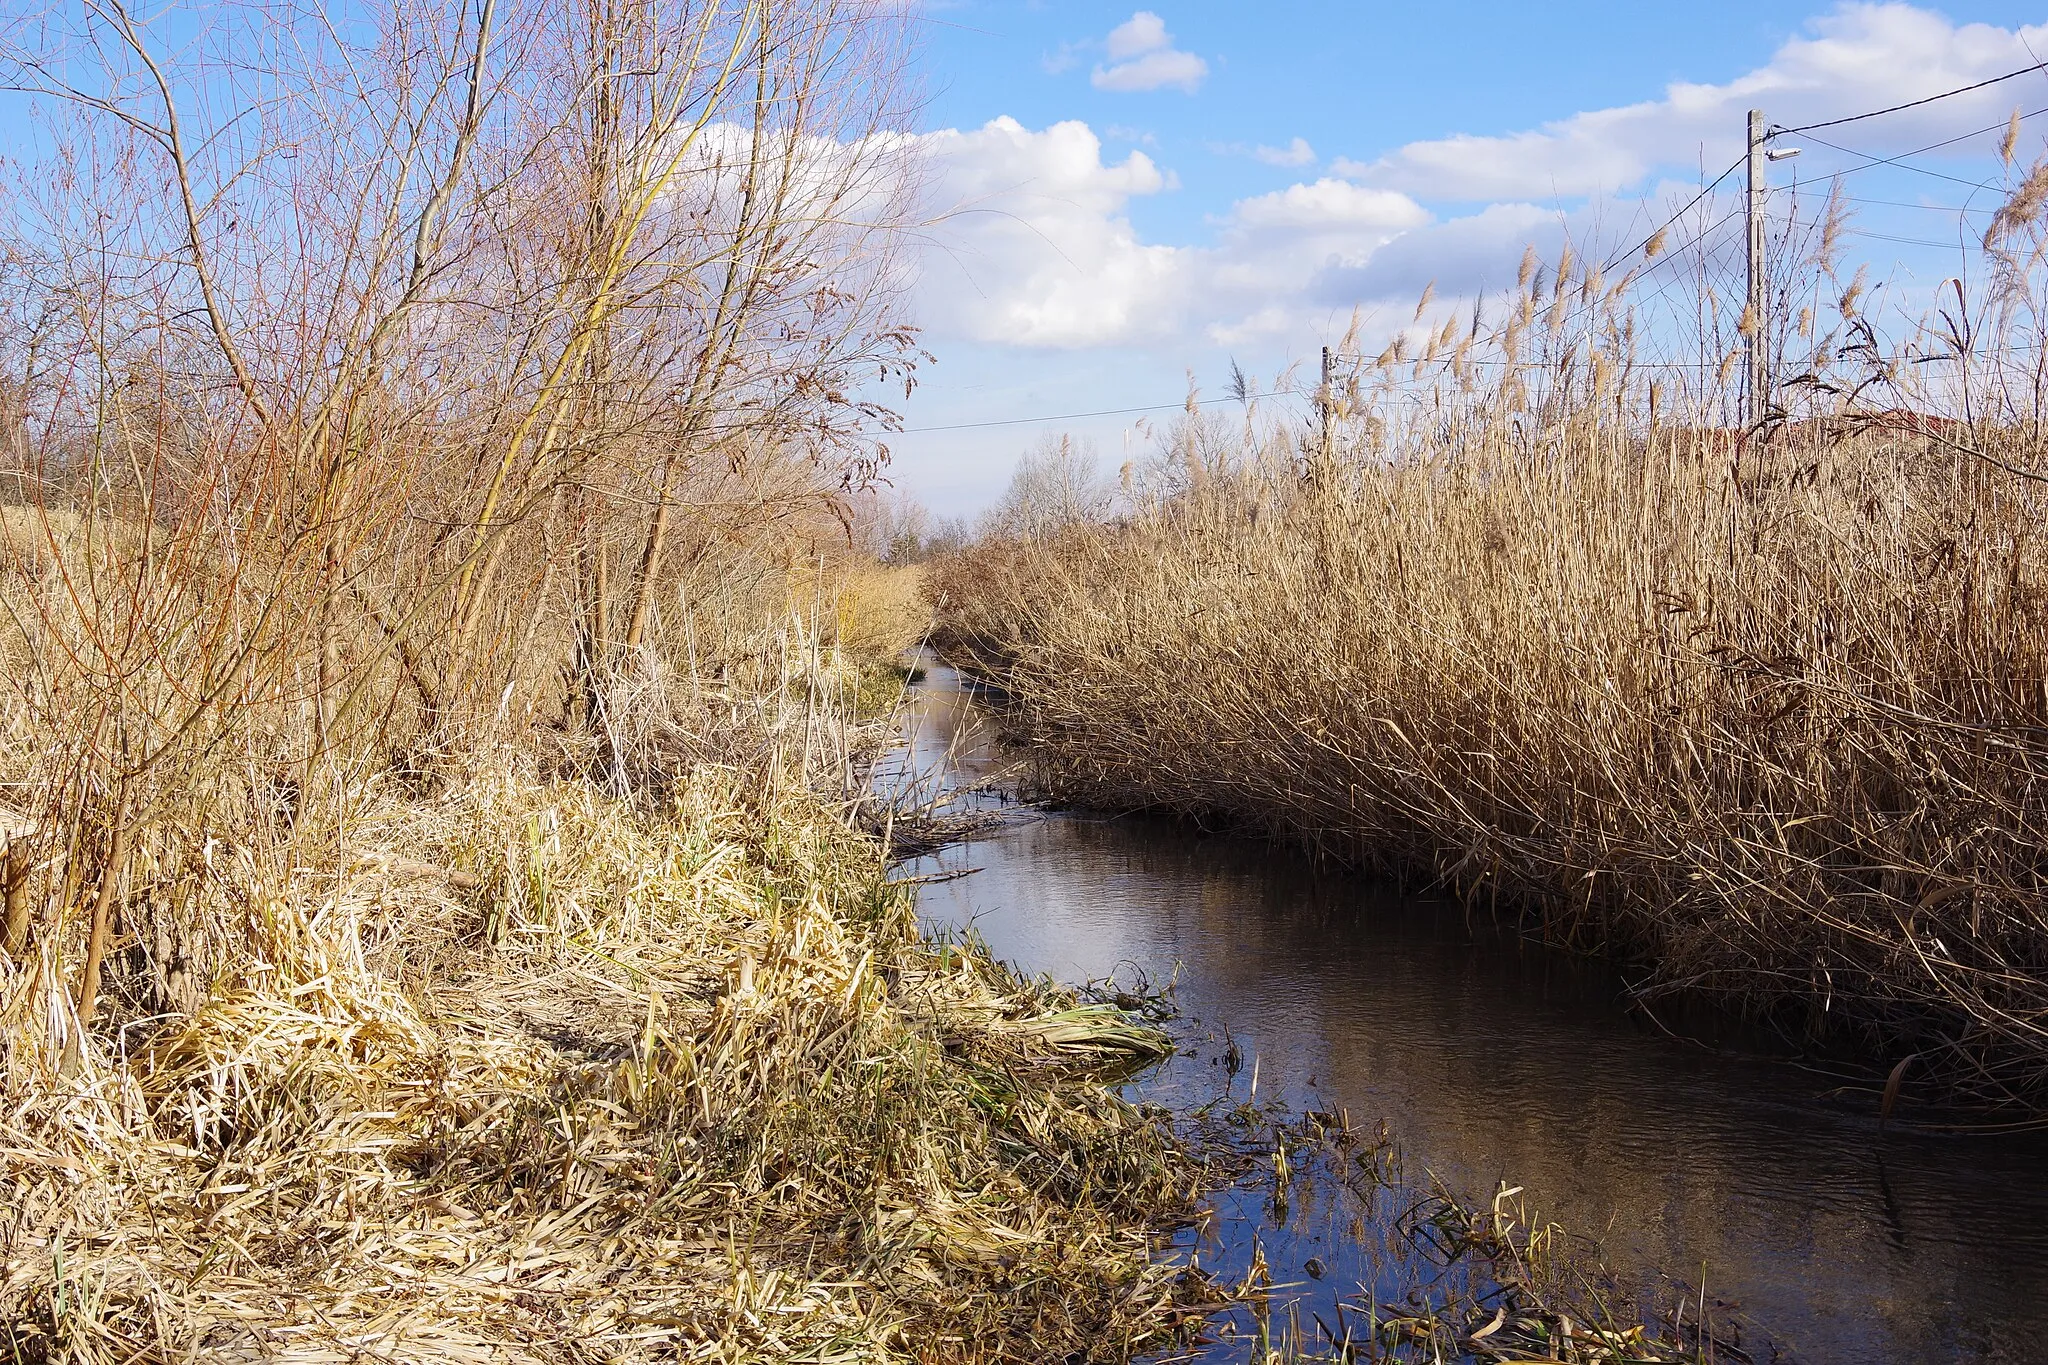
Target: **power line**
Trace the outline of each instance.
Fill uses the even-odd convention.
[[[2008,124],[2001,122],[1951,137],[1890,157],[1884,157],[1845,147],[1817,137],[1811,141],[1847,155],[1864,158],[1862,164],[1839,171],[1839,175],[1855,174],[1879,165],[1888,165],[1979,190],[1996,188],[1991,182],[1975,182],[1908,163],[1907,159],[2007,128]],[[2048,105],[2021,115],[2022,122],[2048,113]]]
[[[1896,207],[1959,214],[1986,211],[1981,209],[1964,206],[1937,204],[1929,204],[1845,195],[1841,198],[1846,202],[1873,206]]]
[[[1640,279],[1693,248],[1705,244],[1710,236],[1734,219],[1742,210],[1732,209],[1678,246],[1661,251],[1655,260],[1641,269],[1636,278]]]
[[[1189,400],[1184,399],[1176,402],[1119,409],[1046,415],[904,429],[892,434],[899,435],[936,433],[1127,415],[1181,409],[1189,406]],[[1193,401],[1196,406],[1243,401],[1234,394]],[[1300,394],[1299,390],[1290,389],[1264,394],[1249,394],[1246,399]]]
[[[2048,63],[2037,64],[1974,84],[1898,105],[1790,128],[1772,127],[1769,137],[1797,134],[1859,121],[1932,103],[2047,69]],[[1634,254],[1703,200],[1748,159],[1746,155],[1733,162],[1681,208],[1639,243],[1614,255],[1601,267],[1605,271]],[[1904,158],[1914,156],[2008,126],[2001,123],[1902,154],[1895,158],[1877,158],[1818,139],[1813,140],[1849,155],[1867,158],[1865,165],[1850,169],[1861,170],[1877,164],[1900,164]],[[1914,165],[1905,168],[1982,189],[1989,186],[1948,176]],[[2048,110],[2044,108],[2021,116],[2024,121]]]
[[[1868,206],[1891,207],[1941,212],[1958,215],[1986,211],[1981,208],[1965,205],[1937,204],[1849,195],[1841,195],[1842,202]]]
[[[1970,243],[1960,241],[1940,242],[1924,239],[1893,235],[1852,227],[1841,229],[1845,234],[1902,244],[1942,249],[1958,249],[1967,250],[1974,249]]]
[[[1789,128],[1773,128],[1770,135],[1797,134],[1859,121],[1903,111],[1985,88],[2048,68],[2048,62],[2036,64],[1973,84],[1912,101],[1866,112]]]
[[[1866,158],[1863,163],[1837,173],[1843,175],[1854,174],[1881,165],[1887,165],[1978,190],[1993,188],[1989,182],[1976,182],[1910,163],[1906,158],[1922,154],[1926,149],[1921,149],[1894,157],[1878,157],[1815,137],[1811,141],[1847,155]]]
[[[1640,242],[1633,246],[1617,253],[1606,261],[1601,268],[1604,273],[1646,246],[1679,219],[1705,199],[1740,166],[1745,165],[1746,155],[1733,162],[1711,182],[1682,207],[1674,213]]]
[[[1696,247],[1706,243],[1708,238],[1735,217],[1739,210],[1731,210],[1677,246],[1661,252],[1655,260],[1634,277],[1639,280]],[[1596,300],[1583,300],[1564,318],[1559,330],[1567,329],[1598,304]],[[1333,353],[1333,358],[1364,363],[1377,360],[1362,353]],[[1467,363],[1477,365],[1498,365],[1510,362],[1467,358]],[[1659,298],[1676,283],[1675,279],[1664,285],[1651,299]],[[1690,368],[1690,362],[1678,368]]]
[[[1863,163],[1838,173],[1848,175],[1879,165],[1891,165],[1976,189],[1993,188],[1988,182],[1975,182],[1906,163],[1906,159],[2008,127],[2007,121],[1967,132],[1886,159],[1817,138],[1811,140],[1847,155],[1863,158]],[[1801,133],[1911,108],[2048,68],[2046,62],[1981,83],[1907,104],[1793,128],[1773,128],[1771,136]],[[1602,266],[1604,272],[1640,250],[1718,188],[1746,160],[1746,156],[1738,159],[1641,241],[1609,258]],[[2022,122],[2048,113],[2048,106],[2020,115]]]
[[[1893,157],[1880,157],[1846,148],[1817,137],[1811,140],[1849,156],[1863,158],[1862,164],[1837,173],[1847,175],[1881,165],[1896,166],[1978,190],[1994,188],[1990,182],[1974,182],[1908,163],[1908,159],[2010,126],[2007,121],[1931,143]],[[1772,127],[1765,136],[1769,138],[1847,124],[1929,104],[2048,69],[2048,61],[1964,87],[1898,105],[1790,128]],[[1641,250],[1708,197],[1749,159],[1747,155],[1732,163],[1640,242],[1611,256],[1600,269],[1604,272]],[[1735,215],[1731,211],[1676,247],[1664,252],[1635,277],[1639,279],[1702,243]],[[1968,244],[1941,242],[1848,228],[1850,235],[1936,249],[1969,249]],[[1850,197],[1855,202],[1966,213],[1971,209]],[[1637,368],[1692,370],[1694,362],[1635,362]],[[1563,327],[1578,321],[1594,303],[1585,300],[1566,317]],[[1477,366],[1500,367],[1518,363],[1499,359],[1469,359],[1465,363]],[[2023,122],[2048,112],[2046,107],[2015,116]],[[1659,299],[1679,281],[1669,279],[1650,300]],[[1370,357],[1346,354],[1343,359],[1364,363]]]
[[[1635,280],[1640,280],[1697,247],[1705,247],[1710,237],[1737,216],[1738,210],[1730,210],[1677,246],[1660,252],[1656,259],[1636,273]],[[1562,326],[1568,327],[1580,320],[1597,303],[1585,300],[1567,316]],[[1675,278],[1668,282],[1652,297],[1652,301],[1661,296],[1678,282]]]
[[[898,434],[928,434],[1140,414],[1246,400],[1229,396],[1127,408],[902,429]],[[2038,62],[2027,67],[1927,97],[1861,113],[1792,127],[1772,126],[1768,138],[1807,133],[1913,109],[2047,70],[2048,62]],[[1863,158],[1863,163],[1837,173],[1844,176],[1885,164],[1979,190],[1993,188],[1989,182],[1975,182],[1908,163],[1908,159],[2010,126],[2003,121],[1890,157],[1880,157],[1817,138],[1811,140],[1846,155]],[[1709,196],[1748,160],[1747,154],[1733,162],[1642,240],[1610,257],[1601,267],[1603,273],[1644,248]],[[1699,245],[1735,215],[1731,211],[1674,248],[1663,251],[1640,273],[1644,276]],[[1844,229],[1849,235],[1935,249],[1967,248],[1967,244],[1938,242],[1851,228]],[[1851,202],[1962,213],[1970,212],[1968,208],[1849,197]],[[1695,362],[1634,362],[1634,368],[1694,369]],[[1564,325],[1577,321],[1593,304],[1588,300],[1572,311]],[[1467,364],[1504,367],[1516,361],[1470,359]],[[1249,397],[1304,396],[1301,390],[1279,390]],[[2046,107],[2017,116],[2024,122],[2048,112]],[[1337,358],[1361,363],[1371,358],[1359,354],[1344,354]],[[1657,292],[1659,297],[1673,285],[1673,280]]]

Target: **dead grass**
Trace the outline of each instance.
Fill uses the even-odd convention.
[[[1323,434],[1260,419],[1248,393],[1241,426],[1192,405],[1117,523],[988,540],[932,568],[941,635],[995,674],[1068,792],[1088,800],[1211,815],[1520,914],[1547,940],[1633,959],[1645,994],[1700,992],[1769,1018],[1832,1057],[1850,1053],[1879,1110],[1935,1097],[2019,1126],[2048,1122],[2048,544],[2048,428],[2038,356],[2048,340],[2048,225],[2040,220],[2040,174],[2013,168],[1989,271],[1944,283],[1943,305],[1919,317],[1869,314],[1865,273],[1844,276],[1840,194],[1771,250],[1773,315],[1738,326],[1704,226],[1684,270],[1637,290],[1670,256],[1611,279],[1568,246],[1553,267],[1527,252],[1515,289],[1454,314],[1420,301],[1411,326],[1321,391]],[[1754,396],[1734,389],[1750,346],[1762,346],[1773,386]]]
[[[173,51],[111,12],[70,13],[88,58],[75,89],[41,82],[58,28],[11,33],[0,62],[49,103],[51,139],[12,170],[0,393],[0,903],[0,1331],[14,1360],[366,1359],[999,1359],[1118,1349],[1152,1331],[1161,1289],[1144,1233],[1187,1195],[1181,1158],[1094,1076],[1157,1038],[921,944],[878,851],[842,818],[884,655],[923,630],[908,579],[855,562],[847,504],[876,478],[893,418],[852,380],[910,381],[922,359],[887,266],[911,208],[902,16],[868,0],[625,13],[578,3],[470,11],[395,0],[354,28],[249,10],[266,42]],[[220,60],[260,78],[217,102],[182,100]],[[127,89],[153,71],[140,116],[82,91]],[[40,153],[109,167],[107,179],[49,176]]]
[[[867,657],[893,659],[922,642],[931,618],[922,587],[923,569],[918,565],[890,565],[863,563],[849,567],[836,575],[832,585],[833,639],[845,649]]]
[[[1069,793],[1100,803],[1221,815],[1275,836],[1521,911],[1545,938],[1646,963],[1645,991],[1705,992],[1855,1050],[1894,1097],[1955,1099],[2025,1122],[2048,1108],[2048,904],[2040,881],[2048,765],[2048,581],[2044,489],[1935,438],[1880,433],[1739,447],[1697,432],[1645,434],[1615,419],[1613,402],[1545,420],[1480,418],[1358,455],[1333,477],[1308,480],[1247,450],[1229,472],[1124,523],[1035,542],[986,543],[934,572],[948,632],[996,674]],[[2024,430],[1956,429],[2015,466],[2035,461]]]
[[[588,787],[481,769],[431,803],[383,788],[364,799],[326,856],[281,868],[225,843],[213,846],[201,895],[219,897],[249,939],[189,1017],[139,1018],[88,1041],[70,1075],[57,1078],[46,1026],[17,1014],[45,960],[0,969],[8,1009],[0,1315],[16,1360],[1043,1359],[1077,1351],[1117,1354],[1149,1334],[1167,1285],[1148,1257],[1147,1226],[1188,1195],[1182,1161],[1157,1130],[1091,1078],[1152,1036],[1016,981],[985,959],[917,940],[907,893],[887,887],[875,848],[799,797],[764,804],[756,784],[707,768],[650,811],[598,796]]]

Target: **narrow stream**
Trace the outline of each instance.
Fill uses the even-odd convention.
[[[1532,1210],[1598,1242],[1601,1257],[1628,1276],[1671,1275],[1765,1332],[1748,1337],[1755,1358],[1817,1362],[2048,1361],[2048,1140],[1878,1132],[1868,1099],[1829,1100],[1823,1079],[1781,1062],[1727,1054],[1665,1036],[1624,1011],[1614,975],[1558,953],[1468,928],[1457,907],[1410,900],[1258,843],[1202,835],[1170,822],[1017,810],[981,837],[905,866],[905,874],[974,873],[922,887],[921,912],[938,929],[976,932],[1002,960],[1064,980],[1168,979],[1192,1028],[1191,1050],[1143,1083],[1150,1097],[1185,1105],[1223,1085],[1312,1111],[1347,1112],[1356,1124],[1387,1124],[1411,1180],[1433,1176],[1483,1202],[1504,1180],[1523,1187]],[[1227,1193],[1199,1249],[1203,1264],[1230,1278],[1259,1246],[1278,1280],[1298,1282],[1307,1297],[1397,1292],[1398,1268],[1384,1266],[1390,1209],[1299,1208],[1282,1227],[1249,1191]],[[933,665],[916,691],[896,779],[953,791],[989,786],[965,801],[1000,806],[1004,763],[990,723],[956,672]],[[1241,1341],[1220,1343],[1206,1359],[1244,1359]],[[1244,1059],[1237,1075],[1222,1064],[1228,1039]]]

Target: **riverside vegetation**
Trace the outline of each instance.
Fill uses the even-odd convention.
[[[0,253],[0,755],[0,1357],[14,1362],[242,1360],[1045,1359],[1150,1341],[1175,1308],[1147,1233],[1185,1209],[1199,1177],[1179,1145],[1102,1083],[1161,1040],[1123,1017],[921,937],[880,846],[847,819],[889,657],[923,630],[913,582],[849,549],[891,420],[854,383],[909,380],[921,356],[898,314],[892,253],[908,198],[900,15],[864,0],[446,5],[395,0],[347,15],[230,4],[142,17],[119,4],[59,5],[0,18],[0,67],[35,130],[9,165]]]
[[[1165,1043],[1125,1014],[921,937],[882,847],[853,827],[868,705],[894,690],[882,661],[924,629],[910,579],[850,550],[893,418],[859,383],[911,383],[923,357],[894,295],[913,189],[901,15],[871,0],[740,0],[712,5],[396,0],[329,14],[231,3],[149,16],[98,0],[0,17],[0,66],[35,130],[8,165],[0,269],[0,1182],[0,1342],[11,1361],[853,1359],[1017,1360],[1130,1355],[1210,1300],[1153,1258],[1150,1233],[1185,1214],[1208,1174],[1189,1146],[1106,1084]],[[1369,573],[1337,552],[1373,532],[1360,499],[1390,473],[1361,462],[1313,487],[1219,467],[1130,529],[976,550],[1015,573],[973,602],[947,577],[955,629],[1043,663],[998,594],[1112,553],[1118,534],[1198,545],[1213,569],[1282,519],[1319,539],[1282,553],[1361,590]],[[1443,1202],[1455,1249],[1533,1279],[1544,1235]],[[1982,896],[1913,899],[1922,934],[1972,914],[1990,944],[2029,903],[1993,882]],[[1587,1341],[1532,1306],[1479,1339],[1618,1359],[1642,1338]],[[1411,1355],[1459,1342],[1468,1325],[1451,1313],[1403,1328]],[[2024,492],[1954,476],[2017,528]],[[1136,792],[1140,770],[1102,749],[1099,791]],[[1308,698],[1261,698],[1288,735]],[[1968,751],[2010,764],[2005,735]]]
[[[939,566],[930,582],[948,645],[999,684],[1066,795],[1110,807],[1154,807],[1232,823],[1526,915],[1546,939],[1638,963],[1640,1000],[1706,994],[1857,1057],[1887,1112],[1904,1096],[1965,1106],[1969,1123],[2036,1123],[2048,1108],[2048,893],[2042,881],[2048,762],[2048,484],[2039,369],[2047,166],[2019,173],[1986,241],[1989,277],[1945,286],[1940,310],[1890,344],[1863,309],[1863,279],[1838,276],[1842,202],[1833,200],[1773,282],[1773,317],[1729,316],[1708,271],[1696,271],[1698,318],[1719,321],[1688,340],[1639,311],[1634,284],[1582,260],[1524,261],[1519,287],[1492,322],[1429,312],[1336,390],[1330,440],[1247,413],[1241,425],[1191,408],[1154,465],[1128,471],[1119,514],[986,539]],[[1718,426],[1744,344],[1768,337],[1788,378],[1766,420],[1747,430]]]

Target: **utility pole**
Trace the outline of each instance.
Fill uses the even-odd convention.
[[[1333,406],[1332,383],[1334,370],[1332,349],[1326,345],[1322,348],[1321,361],[1321,383],[1318,393],[1318,403],[1321,423],[1320,440],[1320,457],[1326,472],[1331,463],[1332,455],[1332,410]]]
[[[1766,127],[1762,110],[1748,111],[1747,132],[1747,302],[1745,315],[1750,325],[1747,340],[1747,391],[1744,411],[1746,425],[1754,426],[1763,420],[1769,393],[1766,314],[1765,211],[1766,183]]]

